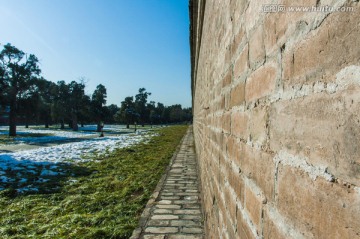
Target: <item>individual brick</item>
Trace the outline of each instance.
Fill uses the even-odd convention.
[[[274,92],[275,88],[276,88],[277,74],[277,67],[275,63],[271,62],[264,65],[251,74],[248,78],[246,82],[245,93],[245,99],[247,102],[256,100],[269,95]]]
[[[264,38],[264,31],[262,25],[258,26],[251,36],[249,43],[249,64],[251,69],[254,70],[256,69],[265,62],[265,55]]]
[[[273,155],[259,150],[247,145],[244,145],[244,154],[243,161],[241,169],[243,174],[248,178],[253,180],[263,192],[265,196],[267,201],[272,201],[274,197],[274,191],[275,171],[276,173],[275,164],[273,161]]]
[[[257,232],[259,233],[261,229],[261,223],[260,225],[262,214],[262,205],[263,199],[261,195],[257,195],[247,184],[245,187],[245,207],[244,207],[246,211],[250,217],[252,222],[255,226],[257,228]]]
[[[281,239],[286,239],[290,237],[290,235],[283,235],[283,234],[279,228],[276,225],[273,220],[269,217],[268,213],[269,212],[265,210],[264,213],[264,219],[263,226],[264,224],[263,235],[264,239],[270,239],[274,238]]]
[[[247,111],[248,120],[247,129],[247,135],[244,135],[253,143],[257,145],[257,147],[266,148],[268,143],[268,131],[269,111],[269,107],[267,106],[260,106]]]
[[[230,108],[234,107],[235,106],[239,106],[244,102],[245,98],[245,83],[243,82],[239,82],[238,84],[234,86],[231,90],[230,103]]]
[[[246,45],[240,54],[240,55],[234,64],[234,79],[235,81],[245,76],[246,75],[249,68],[249,50],[248,45]]]
[[[252,232],[249,226],[250,226],[246,221],[242,215],[242,213],[239,208],[237,211],[237,232],[238,238],[239,238],[255,239],[256,238],[254,234]]]

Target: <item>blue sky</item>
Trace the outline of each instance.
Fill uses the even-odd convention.
[[[55,82],[62,80],[69,82],[84,76],[87,80],[87,93],[91,94],[97,85],[101,83],[106,86],[108,93],[108,104],[119,104],[125,97],[135,95],[140,87],[144,87],[152,94],[149,99],[169,105],[180,103],[184,107],[191,107],[190,78],[190,64],[188,0],[0,0],[0,44],[10,43],[27,53],[34,53],[40,60],[42,75],[47,79]]]

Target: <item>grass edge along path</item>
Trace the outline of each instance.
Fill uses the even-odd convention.
[[[85,168],[83,173],[78,166],[73,175],[76,180],[72,179],[64,183],[60,192],[44,194],[32,194],[13,197],[0,196],[0,238],[129,238],[137,225],[140,216],[153,191],[168,165],[178,145],[185,134],[188,126],[171,126],[154,131],[159,134],[153,137],[149,142],[118,150],[110,156],[97,159],[98,163],[94,161],[76,165]]]

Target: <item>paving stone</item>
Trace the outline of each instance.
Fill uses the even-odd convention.
[[[177,227],[147,227],[145,230],[145,232],[150,233],[160,234],[169,233],[175,233],[179,231],[179,228]]]
[[[170,214],[174,213],[173,210],[165,209],[157,209],[152,213],[157,214]]]
[[[190,227],[199,226],[199,222],[198,222],[191,220],[171,220],[170,226],[171,224],[171,226],[175,226]]]
[[[200,205],[198,204],[186,204],[181,206],[183,207],[181,208],[186,209],[201,209]]]
[[[180,198],[180,196],[162,196],[159,198],[166,200],[179,200]]]
[[[169,204],[173,203],[169,200],[162,200],[157,203],[159,204]]]
[[[144,237],[142,238],[147,239],[165,239],[165,235],[144,235]]]
[[[154,215],[150,218],[152,219],[159,220],[157,219],[162,220],[166,220],[179,219],[179,216],[177,215]]]
[[[179,205],[157,205],[154,207],[158,208],[165,209],[179,209],[182,207]]]
[[[203,237],[199,235],[170,235],[166,238],[169,239],[202,239]]]
[[[196,234],[200,234],[204,232],[203,231],[202,228],[194,227],[189,228],[187,227],[183,227],[181,231],[184,233]]]
[[[181,219],[192,220],[201,220],[202,218],[202,216],[198,215],[183,215],[179,218]]]
[[[183,214],[188,215],[201,214],[201,211],[199,210],[174,210],[174,214]]]
[[[150,226],[168,226],[170,225],[170,221],[168,220],[150,220],[147,225]]]

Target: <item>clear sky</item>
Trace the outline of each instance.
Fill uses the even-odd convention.
[[[119,104],[125,97],[135,95],[140,87],[144,87],[153,94],[148,99],[168,105],[180,104],[184,107],[191,107],[190,78],[189,23],[188,8],[188,0],[0,0],[0,44],[10,43],[25,52],[34,54],[39,58],[43,76],[48,80],[56,82],[62,80],[68,82],[84,77],[88,80],[87,85],[87,94],[91,94],[97,85],[101,83],[107,87],[108,100],[107,104]]]

